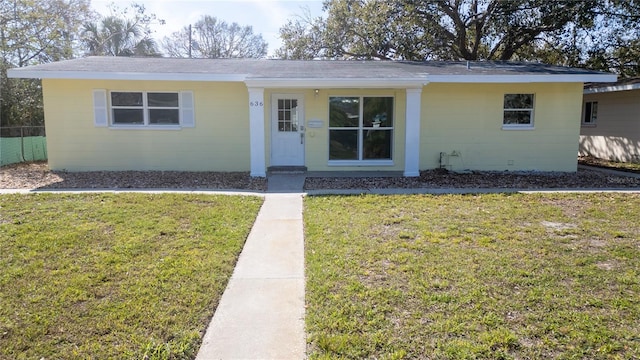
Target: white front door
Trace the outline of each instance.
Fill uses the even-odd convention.
[[[304,126],[303,95],[273,95],[272,100],[271,132],[272,136],[271,143],[271,166],[304,166],[304,145],[305,141]]]

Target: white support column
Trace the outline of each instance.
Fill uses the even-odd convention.
[[[265,151],[265,123],[264,108],[265,104],[264,97],[264,88],[257,88],[249,87],[249,104],[250,126],[249,130],[250,134],[250,175],[253,177],[266,177]]]
[[[405,161],[404,176],[409,177],[419,176],[420,135],[421,109],[421,88],[406,88],[406,123],[405,146]]]

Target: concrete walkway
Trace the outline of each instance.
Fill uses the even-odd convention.
[[[305,306],[304,251],[302,213],[302,187],[305,177],[276,175],[269,178],[269,191],[248,237],[233,274],[203,339],[202,345],[196,359],[304,359],[306,346],[304,323]]]

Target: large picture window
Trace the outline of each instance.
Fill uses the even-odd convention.
[[[329,130],[329,161],[365,161],[392,160],[392,143],[394,123],[393,115],[394,97],[330,97]]]
[[[180,125],[180,111],[179,94],[176,92],[111,92],[111,117],[113,125],[136,125],[141,126],[154,125]]]
[[[532,127],[534,118],[534,94],[504,94],[504,109],[503,126],[508,127]]]

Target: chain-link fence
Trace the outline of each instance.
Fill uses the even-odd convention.
[[[42,126],[25,126],[23,127],[8,127],[0,128],[0,166],[27,161],[47,160],[47,154],[45,128]]]

